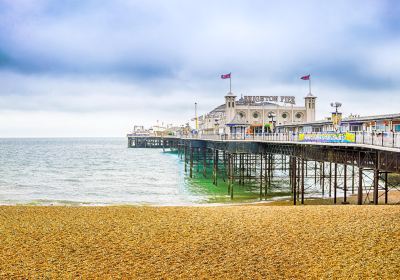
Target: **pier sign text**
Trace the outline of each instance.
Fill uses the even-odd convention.
[[[245,103],[249,104],[267,101],[274,102],[280,102],[290,104],[295,104],[295,97],[293,96],[244,96],[244,99]]]

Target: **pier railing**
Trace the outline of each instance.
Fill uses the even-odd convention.
[[[400,133],[384,132],[380,133],[372,132],[342,132],[338,133],[332,132],[313,132],[311,133],[278,133],[256,134],[208,134],[185,136],[181,138],[227,141],[230,140],[259,141],[269,141],[302,142],[327,143],[349,143],[370,145],[394,148],[400,148]]]

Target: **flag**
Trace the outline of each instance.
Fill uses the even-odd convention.
[[[299,79],[306,80],[310,80],[310,74],[305,76],[303,76]]]
[[[226,79],[231,78],[231,73],[227,73],[229,74],[223,74],[221,75],[221,79]]]

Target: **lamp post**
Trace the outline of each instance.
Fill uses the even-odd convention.
[[[339,108],[342,106],[342,103],[338,102],[333,102],[329,105],[331,105],[331,107],[335,108],[335,117],[332,121],[332,122],[334,126],[335,131],[337,132],[339,123],[339,119],[338,114],[339,114],[338,109]]]

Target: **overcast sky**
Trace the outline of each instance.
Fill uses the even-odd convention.
[[[136,124],[152,125],[159,122],[179,124],[187,122],[193,115],[194,102],[198,102],[200,113],[205,113],[224,102],[224,96],[229,88],[229,81],[220,79],[220,74],[232,72],[232,91],[238,95],[295,95],[298,105],[304,104],[303,98],[308,92],[308,83],[299,79],[302,75],[312,74],[313,94],[317,96],[317,118],[323,118],[331,112],[330,101],[343,102],[342,110],[346,115],[350,113],[365,115],[400,112],[400,1],[368,0],[316,1],[256,1],[194,1],[62,0],[0,0],[0,137],[93,136],[123,136]]]

